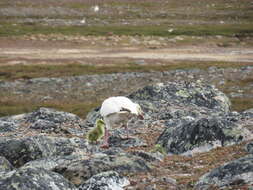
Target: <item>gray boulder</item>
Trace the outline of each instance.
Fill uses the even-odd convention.
[[[3,172],[7,172],[13,170],[14,168],[5,157],[1,157],[0,155],[0,173]]]
[[[180,122],[174,123],[174,127],[167,127],[157,140],[157,144],[161,144],[165,149],[169,153],[178,154],[191,155],[197,152],[203,152],[208,151],[218,146],[225,146],[237,143],[247,139],[252,138],[252,134],[245,128],[239,125],[235,122],[230,120],[225,117],[220,117],[215,116],[211,117],[190,120],[186,121],[180,120]]]
[[[61,174],[66,178],[73,183],[77,185],[81,184],[93,176],[102,172],[110,171],[112,170],[117,172],[122,175],[132,173],[145,172],[150,171],[151,168],[149,164],[139,157],[126,153],[121,153],[115,154],[112,152],[109,154],[102,153],[92,154],[90,158],[74,162],[67,165],[63,165],[56,167],[55,171]]]
[[[49,108],[39,108],[39,109],[34,111],[34,112],[7,117],[0,118],[0,132],[12,132],[21,135],[26,135],[27,130],[32,131],[39,133],[44,133],[53,134],[51,133],[61,134],[82,135],[84,131],[83,120],[77,116],[71,113],[64,112]],[[16,130],[19,129],[19,131]]]
[[[82,134],[81,128],[82,124],[82,120],[77,116],[71,113],[63,112],[48,108],[41,108],[39,109],[26,115],[25,118],[25,122],[29,124],[30,128],[34,129],[38,129],[45,133],[53,133],[51,132],[60,133],[64,133],[78,135]]]
[[[241,185],[246,185],[250,186],[253,185],[253,156],[251,155],[249,156],[243,157],[228,163],[220,167],[216,168],[202,176],[196,184],[194,189],[202,190],[211,189],[215,187],[221,188],[230,187]]]
[[[130,183],[127,178],[120,176],[117,172],[113,171],[106,171],[108,172],[103,172],[93,176],[84,183],[79,186],[79,190],[91,190],[89,189],[96,190],[123,190],[123,186],[124,187],[130,184]]]
[[[155,85],[147,86],[131,94],[129,97],[130,98],[140,102],[144,104],[144,110],[151,112],[167,113],[168,115],[162,116],[168,119],[172,118],[175,114],[169,112],[173,111],[169,108],[174,107],[180,107],[180,109],[187,107],[197,108],[196,107],[202,108],[202,110],[212,110],[216,112],[220,112],[227,113],[230,109],[231,104],[229,100],[226,95],[217,89],[210,85],[205,84],[201,83],[176,82],[170,82],[165,84],[161,83]],[[194,112],[192,109],[192,113],[194,116]],[[188,114],[182,112],[183,115]]]
[[[55,123],[60,123],[60,124],[65,122],[69,122],[76,123],[80,121],[80,118],[77,116],[71,113],[64,112],[49,108],[44,108],[42,107],[37,110],[31,113],[26,115],[26,120],[29,122],[33,123],[38,120],[40,119],[54,122]]]
[[[44,189],[50,190],[54,190],[58,189],[65,190],[76,190],[77,188],[63,177],[60,174],[49,171],[42,168],[19,168],[21,169],[11,171],[0,176],[0,189],[5,190],[46,190]]]
[[[12,164],[17,167],[19,167],[32,160],[53,156],[69,155],[75,152],[87,152],[87,143],[85,140],[77,138],[52,137],[49,136],[31,136],[33,137],[21,138],[0,138],[0,156],[4,156]]]

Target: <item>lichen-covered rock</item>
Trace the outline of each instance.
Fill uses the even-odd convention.
[[[80,151],[87,152],[87,141],[77,138],[52,137],[48,136],[31,136],[33,137],[21,138],[10,138],[6,137],[0,138],[0,156],[3,156],[9,160],[14,166],[19,167],[32,160],[53,156],[68,155],[73,154],[71,153]]]
[[[1,157],[0,155],[0,173],[3,172],[7,172],[13,170],[14,168],[5,157]]]
[[[71,113],[64,112],[49,108],[40,108],[33,112],[25,114],[15,115],[13,116],[0,118],[0,132],[10,132],[22,134],[22,131],[27,132],[26,130],[33,131],[40,133],[44,133],[53,134],[51,133],[61,134],[82,135],[84,131],[83,130],[83,120],[77,116]]]
[[[230,120],[225,117],[215,117],[202,118],[191,121],[191,120],[183,122],[179,122],[173,127],[167,127],[157,140],[157,143],[162,145],[168,153],[181,154],[190,155],[199,152],[209,151],[209,150],[218,146],[224,146],[233,144],[252,138],[252,134],[245,128],[242,127],[235,122]]]
[[[140,157],[146,161],[150,162],[157,161],[162,161],[164,157],[164,155],[159,152],[153,152],[137,151],[133,151],[130,153],[136,156],[139,156]]]
[[[99,153],[98,154],[94,154],[88,159],[83,160],[70,163],[69,165],[60,166],[55,169],[55,171],[61,174],[73,183],[77,185],[79,185],[87,180],[94,175],[101,173],[101,172],[110,171],[112,170],[117,172],[120,174],[134,173],[150,171],[150,167],[148,163],[147,163],[142,159],[133,155],[125,153],[120,153],[115,155],[113,154],[109,154],[111,155]]]
[[[91,125],[95,123],[97,122],[95,121],[99,118],[103,118],[100,116],[100,107],[98,107],[94,109],[89,112],[86,117],[86,123],[87,125]]]
[[[5,190],[31,190],[29,189],[38,190],[60,190],[58,189],[65,190],[76,190],[77,188],[63,177],[60,174],[46,170],[42,168],[19,168],[21,169],[14,170],[4,174],[0,176],[0,189]]]
[[[128,179],[124,177],[119,175],[117,172],[113,171],[106,171],[108,172],[103,172],[93,176],[84,183],[79,186],[79,190],[91,190],[89,189],[96,190],[123,190],[123,186],[124,187],[130,184],[129,180]]]
[[[3,134],[7,132],[11,132],[16,130],[17,128],[17,124],[13,121],[8,121],[0,120],[0,135],[1,133]]]
[[[115,135],[115,132],[116,131],[112,132],[113,135],[110,136],[108,142],[110,146],[115,147],[133,147],[142,146],[146,146],[147,144],[142,141],[144,140],[142,140],[137,137],[133,137],[126,139],[128,138],[122,138],[121,136],[117,135]]]
[[[79,154],[77,153],[72,155],[54,156],[49,157],[33,160],[28,162],[23,166],[21,167],[26,168],[24,167],[31,168],[44,168],[44,169],[53,171],[56,167],[61,166],[67,165],[73,162],[79,161],[85,159],[87,159],[87,155]]]
[[[79,133],[83,134],[79,131],[82,124],[82,120],[77,116],[71,113],[63,112],[48,108],[41,108],[39,109],[26,115],[25,118],[25,122],[30,124],[30,128],[35,129],[39,129],[43,132],[47,132],[51,133],[53,132],[57,133],[61,132],[78,135]]]
[[[245,185],[245,184],[250,186],[253,185],[253,156],[251,155],[249,156],[243,157],[228,163],[220,167],[216,168],[202,176],[196,184],[195,189],[202,190],[211,189],[209,188],[215,186],[221,188],[232,186],[235,185]]]
[[[199,83],[190,83],[184,82],[178,83],[170,82],[165,84],[161,83],[155,85],[147,86],[131,94],[129,97],[135,100],[142,101],[152,103],[152,106],[148,106],[151,108],[155,108],[154,112],[158,110],[161,114],[162,112],[161,108],[167,107],[167,110],[171,106],[180,106],[185,107],[189,106],[206,108],[220,112],[224,112],[225,113],[229,111],[230,107],[230,102],[226,95],[217,89],[210,85]],[[145,108],[148,109],[148,107]]]

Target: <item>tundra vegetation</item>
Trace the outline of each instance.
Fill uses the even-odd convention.
[[[214,85],[228,96],[232,103],[231,110],[240,112],[248,109],[253,108],[253,63],[252,59],[253,35],[253,7],[252,0],[209,0],[100,0],[62,0],[58,1],[46,0],[1,0],[0,7],[0,117],[31,112],[41,107],[46,107],[73,113],[84,119],[91,110],[98,107],[104,98],[113,95],[127,95],[147,85],[169,81],[184,81],[195,82],[199,80]],[[249,142],[244,142],[230,146],[219,147],[192,157],[177,155],[166,156],[151,172],[131,173],[125,176],[131,181],[131,185],[138,184],[140,189],[156,185],[156,189],[167,189],[168,183],[164,180],[152,180],[157,179],[161,176],[168,176],[177,180],[177,186],[182,189],[192,189],[202,175],[228,162],[242,157],[248,154],[245,150],[245,145]],[[160,53],[167,49],[172,49],[179,57],[194,50],[212,55],[212,59],[198,59],[186,58],[182,60],[164,59],[160,57],[148,58],[138,58],[129,56],[115,57],[70,57],[63,52],[59,57],[41,56],[35,51],[51,49],[61,49],[73,51],[85,49],[101,52],[106,48],[110,54],[133,52],[144,53],[144,57],[151,52]],[[147,133],[142,133],[138,136],[147,142],[147,147],[128,147],[126,152],[139,151],[152,151],[156,145],[156,139],[160,136],[161,131],[149,128]],[[235,54],[239,56],[232,61],[215,59],[221,52],[228,58]],[[230,188],[239,189],[248,188],[240,184],[235,184]],[[93,9],[95,5],[99,5],[99,12]],[[248,124],[247,128],[252,132],[253,126]],[[85,85],[81,90],[80,85]]]

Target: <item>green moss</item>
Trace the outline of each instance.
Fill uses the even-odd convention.
[[[223,129],[223,131],[226,137],[230,137],[234,139],[234,140],[238,140],[239,141],[240,136],[241,138],[242,130],[240,129],[235,128],[233,129]],[[229,142],[230,141],[225,141],[224,147],[225,146],[230,145]]]
[[[151,152],[155,152],[153,153],[158,152],[159,152],[164,155],[167,155],[166,150],[165,151],[164,146],[163,148],[161,144],[155,144],[151,151]]]
[[[191,95],[185,90],[178,90],[180,91],[176,92],[176,95],[182,97],[187,98]]]
[[[242,97],[244,98],[231,98],[232,106],[232,110],[241,111],[242,111],[253,108],[253,100],[252,98],[248,98]]]

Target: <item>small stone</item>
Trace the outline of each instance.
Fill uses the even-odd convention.
[[[253,141],[249,143],[245,146],[245,148],[248,153],[253,154]]]
[[[0,155],[0,173],[3,172],[7,172],[13,170],[14,168],[5,157],[1,157]]]
[[[176,185],[177,183],[178,182],[174,179],[169,177],[163,177],[162,176],[161,181],[171,184]]]
[[[84,183],[79,186],[79,190],[88,190],[92,189],[103,190],[123,190],[123,186],[124,187],[130,184],[130,183],[126,177],[124,177],[120,176],[117,172],[113,171],[106,171],[108,172],[103,172],[93,176]]]
[[[145,190],[158,190],[156,188],[156,184],[152,184],[154,185],[148,185],[146,188],[145,186]]]

